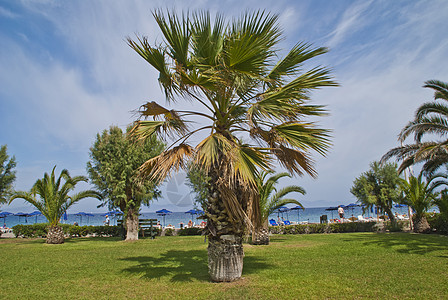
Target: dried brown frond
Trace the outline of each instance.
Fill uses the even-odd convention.
[[[163,107],[156,103],[157,102],[151,101],[153,102],[148,102],[140,107],[139,113],[144,117],[155,116],[156,116],[163,114],[167,114],[171,111]]]
[[[253,226],[251,220],[248,216],[243,208],[242,204],[238,200],[237,193],[238,191],[234,188],[230,187],[226,182],[219,182],[218,187],[219,193],[221,194],[221,198],[226,209],[227,210],[230,222],[234,222],[243,221],[247,228],[253,229]]]
[[[304,171],[314,178],[318,177],[313,165],[313,161],[306,152],[301,151],[293,149],[280,145],[280,146],[271,150],[273,154],[277,157],[282,166],[286,168],[290,173],[295,173],[302,176]]]
[[[173,170],[177,172],[180,169],[185,169],[189,160],[194,156],[194,149],[190,145],[186,144],[181,144],[171,149],[164,151],[159,155],[147,161],[139,168],[140,176],[148,178],[155,181],[157,183],[159,183],[169,176]]]

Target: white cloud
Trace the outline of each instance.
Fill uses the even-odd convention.
[[[5,46],[0,49],[0,75],[2,104],[11,109],[6,115],[3,111],[1,124],[13,133],[4,139],[19,159],[18,188],[26,189],[54,165],[68,169],[75,175],[84,173],[88,150],[97,132],[115,124],[123,127],[133,120],[129,112],[148,100],[164,101],[158,84],[156,72],[126,45],[124,38],[138,32],[160,42],[160,35],[150,13],[151,8],[174,7],[178,10],[210,9],[212,14],[223,10],[228,17],[240,15],[241,11],[263,9],[280,14],[280,22],[286,33],[286,44],[293,44],[302,39],[305,31],[311,42],[328,39],[333,49],[330,53],[313,61],[312,66],[321,63],[335,67],[335,78],[343,85],[339,88],[324,89],[312,95],[315,102],[328,104],[331,116],[321,121],[322,127],[334,129],[334,146],[327,158],[317,158],[318,180],[306,178],[291,180],[308,190],[304,203],[307,207],[353,202],[349,190],[353,179],[368,168],[368,164],[396,145],[396,136],[421,102],[431,99],[431,91],[420,88],[424,81],[430,79],[448,80],[448,76],[444,62],[448,54],[448,42],[444,37],[448,29],[445,20],[448,10],[448,6],[442,2],[406,5],[397,17],[393,10],[387,17],[392,24],[385,33],[380,29],[374,14],[388,10],[382,2],[356,2],[345,9],[335,28],[327,26],[332,22],[317,23],[326,16],[308,14],[312,1],[308,4],[280,1],[217,2],[213,1],[190,2],[178,1],[165,2],[131,1],[76,2],[31,5],[29,9],[52,24],[54,41],[40,49],[32,43],[34,38],[30,32],[23,32],[27,40],[4,40]],[[353,38],[354,34],[368,26],[372,33],[383,35],[381,40],[372,39],[361,45]],[[83,201],[74,210],[94,211],[98,201]],[[47,53],[45,60],[30,52],[43,51]],[[53,47],[63,50],[66,56],[55,54]],[[310,23],[302,22],[305,16]],[[13,134],[21,139],[13,139]]]
[[[5,8],[0,6],[0,16],[2,16],[8,18],[14,19],[18,17],[19,15],[15,13],[14,13],[9,10]]]
[[[358,30],[363,27],[364,21],[362,16],[371,4],[372,0],[368,1],[362,1],[358,2],[347,8],[342,17],[340,21],[337,25],[335,30],[330,34],[331,38],[328,43],[328,46],[335,47],[342,42],[352,33]]]

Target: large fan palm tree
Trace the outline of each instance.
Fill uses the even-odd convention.
[[[303,205],[298,200],[290,198],[284,198],[289,194],[293,192],[297,192],[304,195],[306,192],[302,187],[294,185],[284,187],[278,190],[275,187],[280,179],[284,177],[291,177],[291,175],[285,172],[276,174],[269,177],[270,172],[262,172],[257,179],[257,185],[259,193],[259,221],[255,223],[259,223],[260,227],[254,229],[253,240],[253,244],[264,245],[269,244],[268,223],[269,216],[282,206],[289,204],[296,204],[303,209]]]
[[[399,173],[410,166],[419,163],[423,163],[422,169],[426,176],[430,176],[436,172],[440,167],[448,163],[448,89],[448,83],[437,80],[430,80],[425,82],[424,87],[434,89],[434,101],[422,104],[416,111],[414,120],[408,123],[399,134],[399,141],[404,142],[407,137],[414,135],[415,144],[405,145],[392,149],[383,156],[382,161],[388,160],[393,157],[402,162],[399,168]],[[425,137],[433,138],[434,135],[440,137],[439,141],[424,140]]]
[[[43,178],[36,181],[29,192],[21,191],[14,192],[10,199],[10,203],[15,199],[20,198],[31,204],[47,218],[49,225],[46,242],[50,244],[60,244],[64,242],[64,235],[62,229],[59,225],[60,220],[66,210],[76,203],[83,199],[90,197],[100,199],[101,195],[97,192],[92,190],[86,190],[70,195],[69,194],[79,182],[87,182],[87,178],[83,176],[79,176],[71,177],[69,173],[66,169],[62,170],[58,178],[55,177],[55,166],[50,175],[46,172]],[[35,197],[39,194],[39,198]]]
[[[243,14],[240,18],[228,23],[218,14],[213,23],[209,14],[205,12],[179,17],[172,13],[157,11],[153,14],[164,38],[163,43],[151,47],[146,37],[128,38],[128,45],[159,72],[159,81],[169,103],[180,98],[189,100],[193,108],[180,110],[168,109],[155,102],[148,102],[140,108],[141,118],[152,118],[152,120],[138,120],[133,131],[136,136],[143,138],[156,134],[163,138],[171,137],[174,142],[160,155],[147,161],[141,168],[142,174],[156,180],[161,180],[192,162],[207,174],[210,179],[206,212],[208,236],[209,273],[213,281],[233,281],[241,277],[243,261],[242,239],[245,229],[257,225],[250,221],[259,219],[251,216],[259,214],[257,199],[256,177],[260,170],[271,170],[274,157],[290,172],[301,175],[307,173],[315,177],[317,173],[309,154],[313,150],[324,156],[329,146],[329,130],[317,128],[315,124],[304,119],[309,116],[320,116],[325,113],[322,106],[308,105],[310,91],[327,86],[336,86],[327,69],[320,66],[304,72],[303,65],[307,60],[327,52],[327,48],[314,48],[305,43],[297,43],[283,59],[276,61],[281,33],[278,24],[278,16],[260,12]],[[193,146],[193,142],[203,130],[207,132],[206,138]]]

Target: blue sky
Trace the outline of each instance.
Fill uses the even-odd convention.
[[[274,1],[138,1],[53,1],[49,0],[27,1],[0,0],[0,129],[0,144],[8,144],[8,154],[15,155],[18,163],[15,189],[28,190],[37,179],[57,165],[57,172],[66,167],[73,175],[84,175],[89,149],[97,133],[113,124],[124,128],[133,121],[132,111],[148,100],[165,103],[157,81],[158,74],[126,45],[125,38],[136,33],[148,36],[151,41],[162,40],[150,11],[159,8],[174,9],[178,11],[202,9],[222,13],[229,18],[238,16],[245,10],[263,9],[279,15],[285,38],[280,46],[286,51],[300,40],[331,48],[329,53],[311,62],[310,66],[329,65],[341,87],[320,90],[312,94],[313,103],[326,104],[331,115],[319,121],[321,126],[333,130],[333,147],[326,158],[315,156],[319,178],[315,179],[304,177],[285,180],[282,184],[298,184],[305,188],[307,195],[297,197],[307,208],[344,204],[356,201],[349,191],[354,179],[369,168],[369,163],[380,158],[388,149],[397,146],[397,134],[412,117],[415,110],[421,103],[432,99],[432,91],[422,88],[424,81],[431,79],[448,80],[446,60],[448,56],[448,22],[448,2],[443,0],[425,1]],[[165,197],[144,210],[150,212],[164,207],[174,211],[183,211],[192,208],[182,173],[161,189]],[[78,204],[69,211],[97,211],[98,200],[87,199]],[[2,205],[0,209],[14,212],[34,209],[17,199],[11,206]]]

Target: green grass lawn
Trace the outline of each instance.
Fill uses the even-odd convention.
[[[113,238],[87,238],[67,239],[64,245],[46,245],[42,239],[0,239],[1,276],[0,299],[120,299],[128,298],[147,299],[258,299],[389,298],[448,299],[448,237],[433,235],[420,235],[401,233],[380,234],[370,233],[341,234],[291,235],[273,236],[270,246],[257,246],[245,245],[243,279],[237,282],[216,284],[209,282],[207,271],[207,252],[203,237],[159,237],[154,240],[147,239],[129,243]]]

